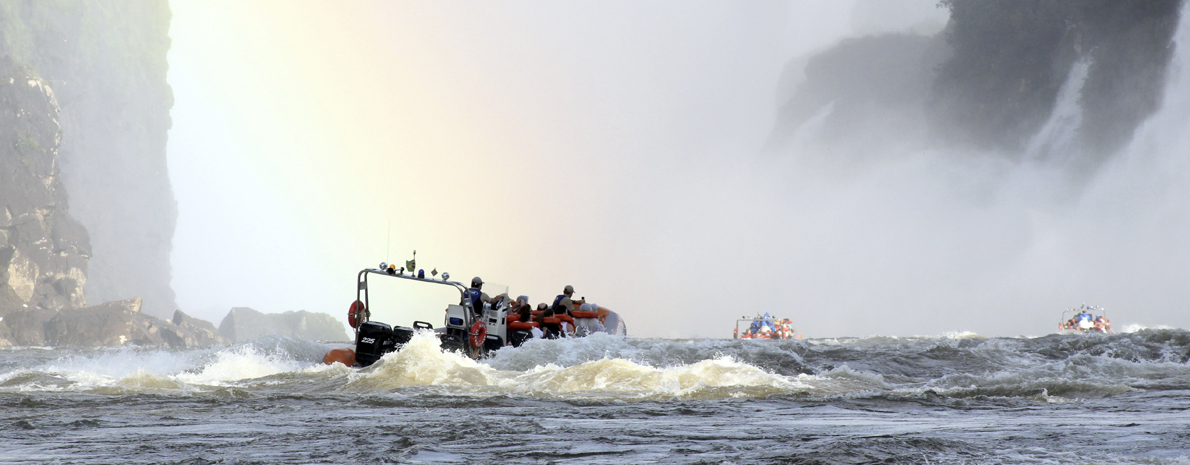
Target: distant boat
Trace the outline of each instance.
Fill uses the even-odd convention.
[[[1100,307],[1090,306],[1084,304],[1079,307],[1068,309],[1063,312],[1062,319],[1059,324],[1059,331],[1089,332],[1112,333],[1110,320],[1106,316],[1104,309]]]
[[[772,317],[767,312],[764,316],[758,315],[751,319],[744,317],[736,321],[736,326],[733,331],[733,338],[738,339],[802,339],[802,335],[792,324],[791,320]],[[747,325],[741,332],[741,324]]]

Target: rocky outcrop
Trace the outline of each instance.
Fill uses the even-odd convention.
[[[228,343],[229,341],[219,336],[218,331],[214,324],[210,322],[192,317],[179,310],[175,310],[172,323],[182,330],[192,335],[194,341],[192,346],[200,346],[204,347]]]
[[[91,307],[63,310],[44,323],[44,345],[63,346],[115,346],[130,345],[160,347],[179,349],[205,347],[226,343],[215,334],[213,324],[190,317],[179,311],[174,312],[176,322],[162,320],[141,312],[142,298],[136,298],[108,303]]]
[[[238,342],[255,339],[268,334],[277,334],[296,338],[319,341],[345,341],[349,339],[342,323],[329,314],[304,311],[290,311],[278,314],[265,314],[247,307],[232,308],[219,325],[219,334],[224,338],[233,342]]]
[[[45,346],[44,324],[55,316],[57,312],[25,309],[11,309],[0,316],[0,347],[19,346]]]
[[[98,306],[60,311],[51,319],[45,323],[45,345],[64,346],[118,346],[130,343],[141,345],[155,345],[160,336],[149,330],[155,326],[146,316],[140,313],[141,299],[136,298],[123,301],[109,302]]]
[[[52,312],[62,308],[86,306],[84,287],[87,280],[88,259],[91,253],[87,232],[68,212],[66,191],[62,182],[57,157],[61,133],[57,120],[59,109],[55,94],[47,82],[28,69],[5,57],[0,57],[0,317],[7,317],[9,313],[29,311]],[[41,317],[27,315],[10,317],[16,319]]]
[[[71,214],[89,232],[89,277],[66,275],[58,280],[74,279],[93,303],[143,296],[146,313],[167,319],[177,307],[171,285],[169,254],[176,221],[176,209],[168,174],[165,151],[173,97],[166,79],[171,12],[166,0],[83,0],[75,1],[5,0],[0,3],[0,53],[30,69],[44,81],[51,83],[62,110],[55,121],[62,127],[58,164],[32,164],[41,179],[63,184],[72,196]],[[0,137],[0,144],[10,149],[16,141],[27,151],[58,149],[58,144],[43,137],[10,139]],[[18,258],[14,270],[23,276],[34,276],[27,254],[25,259]],[[83,229],[72,223],[52,230],[75,236]],[[28,279],[22,279],[20,291],[29,295]],[[46,215],[64,213],[64,209],[45,210]],[[47,205],[44,200],[33,200],[35,205]]]

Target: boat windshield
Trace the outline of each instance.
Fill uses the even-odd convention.
[[[483,292],[487,294],[493,299],[500,295],[507,295],[509,290],[509,286],[501,284],[489,282],[483,282]]]

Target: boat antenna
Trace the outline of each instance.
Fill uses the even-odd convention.
[[[388,224],[387,236],[386,249],[386,257],[385,261],[388,262],[390,257],[391,243],[391,219],[389,219]]]

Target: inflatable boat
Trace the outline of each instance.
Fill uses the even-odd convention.
[[[733,332],[733,338],[738,339],[802,339],[802,335],[792,324],[791,320],[772,317],[767,312],[763,315],[758,315],[751,319],[744,317],[736,321],[736,326]],[[741,332],[741,325],[747,325],[745,329]]]
[[[510,311],[512,301],[505,292],[496,296],[495,303],[482,302],[478,307],[468,295],[468,287],[459,282],[451,281],[449,273],[443,273],[441,280],[434,276],[427,279],[423,270],[413,273],[382,263],[382,267],[361,270],[357,276],[357,298],[350,304],[347,315],[348,324],[355,331],[355,347],[334,349],[326,354],[323,361],[328,364],[339,362],[349,366],[365,367],[374,363],[385,354],[399,350],[419,331],[435,331],[444,350],[458,351],[475,358],[506,347],[517,347],[532,338],[581,337],[597,333],[604,333],[627,336],[626,325],[616,312],[592,304],[576,302],[572,311],[551,316],[543,316],[541,311],[534,311],[528,321],[521,321],[519,315]],[[369,277],[411,281],[424,284],[451,287],[459,292],[459,302],[447,304],[443,321],[439,328],[426,321],[412,321],[411,326],[399,326],[373,320],[369,296]]]
[[[1113,332],[1111,326],[1110,320],[1106,317],[1104,309],[1100,307],[1088,306],[1084,304],[1079,307],[1068,309],[1063,312],[1062,318],[1059,324],[1059,332],[1090,332],[1109,333]]]

